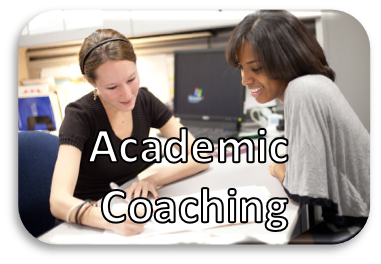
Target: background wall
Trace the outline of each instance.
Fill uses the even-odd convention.
[[[368,36],[362,25],[357,19],[346,13],[339,11],[324,11],[322,14],[322,21],[323,45],[329,65],[336,73],[336,83],[366,128],[370,133],[370,45]]]
[[[27,48],[19,48],[18,51],[18,85],[21,85],[21,81],[29,78],[28,71],[26,55]]]

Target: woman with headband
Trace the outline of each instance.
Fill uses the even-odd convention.
[[[97,31],[85,39],[79,54],[79,60],[82,73],[86,80],[95,88],[93,92],[68,105],[65,110],[65,116],[59,134],[59,151],[53,177],[50,200],[51,212],[56,218],[98,228],[112,230],[116,233],[124,235],[133,235],[139,233],[143,230],[143,225],[137,224],[128,219],[124,222],[119,224],[112,224],[105,220],[100,208],[91,206],[110,190],[109,183],[114,182],[120,185],[135,177],[148,166],[140,158],[135,162],[125,162],[122,158],[119,149],[124,139],[133,138],[137,140],[138,145],[129,144],[126,150],[128,157],[138,156],[148,146],[140,144],[142,140],[148,138],[150,127],[158,128],[166,138],[179,138],[181,125],[173,116],[169,109],[145,88],[139,88],[140,81],[136,65],[136,57],[131,43],[121,34],[113,30],[106,29]],[[188,162],[175,164],[169,169],[160,171],[144,179],[133,183],[126,191],[127,197],[147,197],[149,192],[158,199],[157,187],[164,185],[195,174],[208,168],[209,164],[201,164],[194,161],[188,148]],[[113,147],[117,162],[111,160],[109,155],[97,155],[94,162],[89,162],[100,131],[107,131],[109,142]],[[98,150],[105,150],[109,144],[101,141]],[[194,137],[188,133],[188,147],[194,142]]]
[[[302,22],[290,13],[285,11],[259,11],[244,18],[234,30],[228,44],[226,55],[230,65],[241,70],[242,84],[250,90],[251,95],[260,103],[266,103],[276,98],[284,103],[285,129],[285,137],[288,141],[287,151],[288,161],[282,164],[275,163],[269,167],[269,173],[280,180],[289,198],[303,205],[321,206],[324,222],[311,231],[317,244],[321,234],[320,243],[338,243],[347,240],[363,227],[369,214],[370,142],[369,134],[334,82],[336,74],[328,65],[323,51],[314,36]]]

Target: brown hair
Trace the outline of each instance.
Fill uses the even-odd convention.
[[[303,22],[287,11],[275,10],[270,11],[259,11],[245,17],[237,26],[234,30],[230,38],[226,52],[226,58],[228,62],[232,67],[237,68],[239,60],[238,53],[245,40],[249,41],[253,49],[259,63],[269,78],[276,79],[281,79],[290,81],[300,76],[311,74],[322,74],[335,81],[335,74],[333,70],[329,68],[323,50],[310,30],[305,26]]]
[[[93,50],[91,52],[85,59],[85,63],[83,65],[83,73],[87,78],[90,82],[94,83],[97,78],[95,71],[99,66],[107,61],[112,60],[127,60],[136,63],[136,56],[134,52],[132,44],[128,40],[125,36],[118,32],[114,30],[110,29],[101,29],[97,30],[84,40],[79,53],[79,59],[80,67],[82,68],[81,64],[87,52],[96,45],[105,40],[110,39],[121,38],[127,41],[111,41],[101,45]]]

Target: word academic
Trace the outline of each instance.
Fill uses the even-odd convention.
[[[240,150],[241,146],[245,145],[247,149],[246,161],[249,163],[255,163],[255,144],[251,138],[243,138],[239,139],[231,138],[225,139],[219,137],[218,144],[218,163],[226,163],[226,150],[228,146],[232,146],[233,160],[234,163],[240,163]],[[188,163],[188,129],[183,126],[180,130],[180,139],[176,138],[169,138],[166,142],[164,148],[164,157],[171,163]],[[118,162],[112,145],[109,138],[107,131],[99,131],[98,136],[91,155],[89,162],[95,162],[97,155],[108,155],[112,162]],[[200,156],[200,153],[212,153],[214,149],[213,143],[210,139],[201,137],[192,142],[191,151],[192,158],[199,163],[209,163],[213,161],[213,156],[209,155]],[[140,153],[140,159],[148,163],[161,163],[162,159],[161,151],[162,149],[160,140],[156,138],[148,138],[141,141],[141,145],[147,145],[148,147]],[[280,163],[284,163],[288,161],[288,155],[279,156],[277,149],[280,144],[288,146],[288,139],[279,137],[272,140],[269,146],[269,155],[273,162]],[[138,140],[131,137],[123,140],[119,149],[122,159],[126,162],[136,162],[138,159],[138,155],[131,157],[127,156],[127,147],[131,144],[138,146]],[[258,163],[266,163],[266,138],[258,138]],[[263,127],[258,130],[258,136],[265,136],[267,132]],[[174,156],[173,148],[176,144],[178,146],[179,154]],[[107,149],[98,149],[103,139]]]

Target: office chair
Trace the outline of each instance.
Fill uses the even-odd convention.
[[[55,220],[50,211],[49,200],[52,177],[58,152],[58,137],[44,132],[34,131],[18,132],[18,168],[19,172],[18,195],[19,214],[23,224],[28,231],[36,238],[55,226]]]

